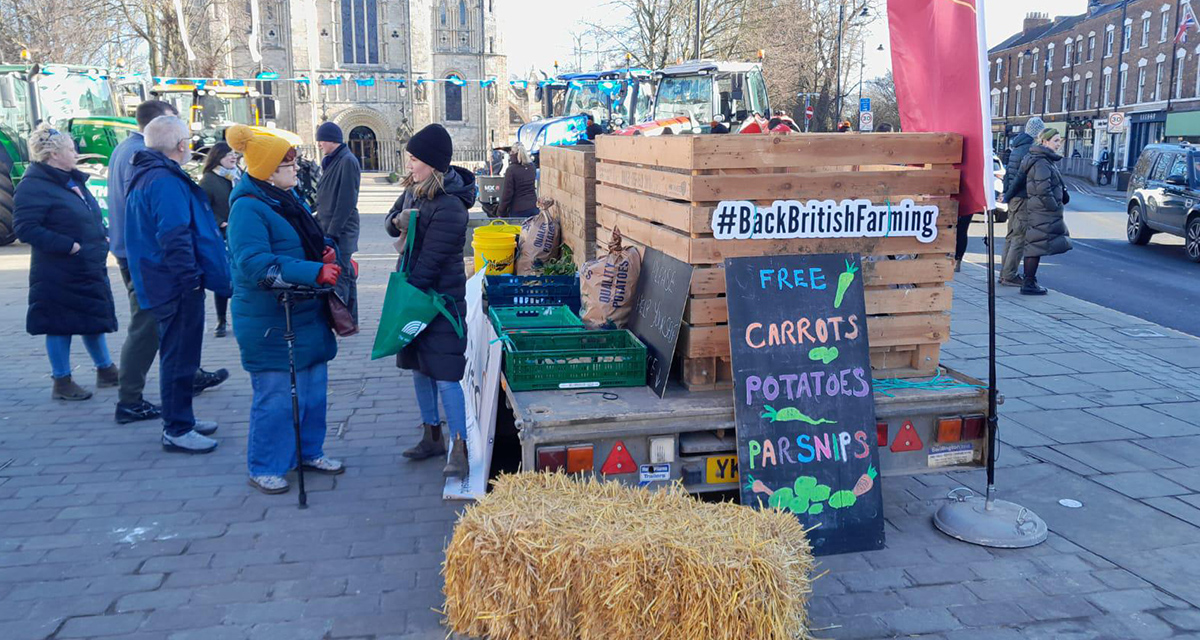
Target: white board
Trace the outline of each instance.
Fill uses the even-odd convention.
[[[480,272],[468,280],[466,286],[466,322],[467,332],[466,365],[462,385],[465,401],[468,462],[470,472],[467,478],[447,478],[444,489],[443,499],[480,499],[486,492],[494,443],[496,414],[500,388],[502,347],[483,308],[483,293],[484,273]]]

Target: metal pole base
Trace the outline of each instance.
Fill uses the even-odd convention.
[[[1017,504],[1002,500],[992,500],[990,506],[984,497],[976,495],[962,497],[951,494],[951,501],[936,512],[933,519],[935,526],[945,534],[964,542],[992,548],[1024,548],[1038,545],[1047,539],[1048,528],[1045,522],[1035,513]]]

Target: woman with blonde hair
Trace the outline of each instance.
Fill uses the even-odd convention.
[[[500,204],[497,208],[497,215],[503,217],[527,217],[538,214],[536,184],[537,172],[529,153],[521,143],[516,142],[510,152],[510,164],[505,172]]]
[[[402,257],[398,265],[407,265],[409,283],[419,289],[448,296],[454,300],[458,317],[465,317],[466,276],[463,262],[468,220],[468,209],[474,202],[476,193],[474,176],[466,169],[450,166],[453,151],[451,137],[443,127],[433,123],[417,133],[407,144],[409,174],[404,181],[405,191],[386,218],[386,231],[394,238],[407,231],[409,216],[401,215],[408,209],[418,209],[412,255]],[[409,459],[420,460],[446,454],[437,402],[440,396],[453,444],[443,473],[447,477],[465,477],[467,472],[465,398],[460,384],[465,370],[466,335],[459,336],[449,320],[439,314],[397,357],[397,366],[412,372],[422,422],[423,440],[403,453]]]
[[[42,124],[31,136],[28,145],[32,162],[15,192],[14,227],[19,240],[32,246],[26,328],[31,335],[45,335],[47,353],[51,362],[54,399],[73,401],[88,400],[93,394],[73,381],[69,354],[73,335],[80,335],[97,371],[96,387],[116,387],[119,381],[118,369],[112,362],[104,334],[117,331],[118,326],[107,266],[109,242],[98,203],[86,187],[88,176],[75,167],[78,157],[72,137]]]

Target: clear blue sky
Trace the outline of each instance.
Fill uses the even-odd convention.
[[[566,62],[571,56],[573,49],[571,31],[583,32],[582,19],[597,15],[605,9],[606,0],[500,0],[497,4],[510,73],[524,74],[532,65],[550,72],[554,61]],[[1073,15],[1086,11],[1087,0],[982,0],[985,6],[989,45],[1000,42],[1020,30],[1025,15],[1032,11],[1047,11],[1049,6],[1055,8],[1051,15]],[[867,78],[880,76],[891,66],[886,15],[874,24],[867,41],[867,66],[865,72]],[[876,50],[879,44],[886,45],[883,53]]]

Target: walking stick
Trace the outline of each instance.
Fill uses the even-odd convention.
[[[297,469],[299,489],[299,509],[307,509],[307,497],[305,484],[301,438],[300,412],[298,400],[296,367],[295,360],[295,336],[292,317],[293,299],[293,292],[289,290],[283,290],[280,296],[285,311],[285,327],[284,338],[288,347],[291,399],[296,450]]]

